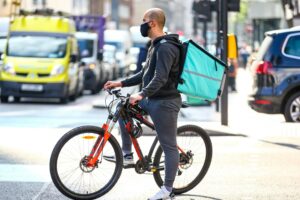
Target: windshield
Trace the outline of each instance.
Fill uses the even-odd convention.
[[[6,43],[6,38],[0,38],[0,53],[3,53],[4,51],[4,50]]]
[[[105,40],[105,44],[110,45],[111,45],[115,46],[118,51],[122,51],[123,47],[122,43],[120,42],[106,41]]]
[[[114,58],[115,60],[115,52],[111,50],[104,50],[103,56],[103,60],[108,62],[109,61],[113,60]]]
[[[67,38],[62,37],[44,36],[35,36],[25,35],[21,35],[19,36],[13,36],[9,38],[8,51],[7,55],[9,56],[20,57],[28,57],[49,58],[61,58],[65,57],[66,54]]]
[[[93,40],[79,39],[78,42],[81,58],[83,58],[92,57],[93,55],[93,42],[94,42]]]

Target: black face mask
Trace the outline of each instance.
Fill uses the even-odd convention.
[[[150,27],[148,23],[150,22],[146,22],[140,25],[140,30],[141,34],[143,37],[147,37],[148,35],[148,31],[149,33]]]

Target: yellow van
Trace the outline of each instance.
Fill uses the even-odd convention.
[[[22,97],[53,98],[59,98],[62,103],[66,103],[69,99],[74,100],[77,95],[79,84],[79,71],[77,41],[75,37],[75,26],[73,20],[60,16],[19,16],[14,19],[10,26],[9,34],[7,42],[7,46],[2,57],[3,65],[1,72],[2,83],[1,98],[1,102],[8,102],[9,96],[13,96],[16,102]]]

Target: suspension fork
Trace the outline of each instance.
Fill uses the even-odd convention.
[[[109,138],[110,138],[111,134],[108,130],[109,126],[106,122],[102,127],[104,131],[103,137],[102,135],[99,135],[99,136],[96,141],[94,145],[90,154],[89,155],[89,160],[87,164],[87,166],[93,167],[94,166],[95,166],[101,153],[102,152],[105,145]]]
[[[104,130],[104,133],[99,135],[88,157],[89,159],[87,165],[88,166],[95,166],[102,151],[106,143],[110,137],[111,136],[111,132],[113,128],[116,121],[117,117],[112,115],[109,115],[105,124],[102,125],[102,130]]]

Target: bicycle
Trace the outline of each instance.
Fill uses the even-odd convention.
[[[152,172],[156,183],[159,187],[163,185],[164,173],[164,155],[162,149],[158,143],[157,135],[151,146],[148,154],[144,156],[137,139],[142,133],[141,123],[155,131],[154,125],[144,117],[147,113],[138,105],[133,105],[129,104],[129,95],[123,97],[120,90],[108,90],[109,94],[114,96],[108,107],[109,114],[106,123],[103,124],[102,128],[94,126],[83,126],[75,128],[66,133],[57,143],[52,152],[50,160],[50,172],[53,183],[61,193],[70,198],[75,199],[94,199],[102,196],[112,189],[117,182],[122,172],[123,168],[134,168],[139,175],[148,172]],[[178,128],[177,137],[179,156],[179,163],[177,175],[174,183],[173,194],[179,194],[184,193],[192,189],[201,181],[208,171],[212,157],[212,146],[210,138],[202,128],[192,125],[185,125]],[[127,129],[138,157],[136,164],[127,166],[123,166],[123,157],[121,148],[118,142],[111,132],[115,124],[121,116]],[[113,155],[116,157],[115,162],[106,160],[103,155]],[[112,112],[112,106],[116,105],[115,112]],[[156,147],[156,151],[153,157],[153,155]]]

